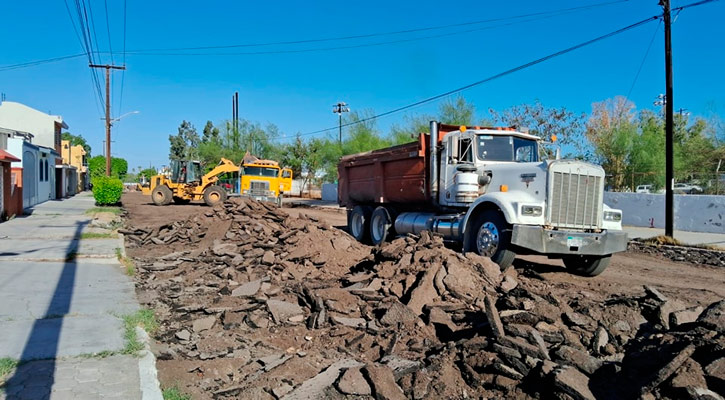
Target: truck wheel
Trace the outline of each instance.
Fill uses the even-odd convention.
[[[184,199],[180,197],[175,196],[174,195],[173,200],[175,204],[182,205],[189,204],[191,200],[189,199]]]
[[[385,207],[379,205],[373,212],[370,219],[370,235],[371,243],[376,246],[386,241],[386,240],[391,232],[391,228],[393,223],[390,213]]]
[[[498,211],[492,210],[485,210],[479,217],[477,221],[473,224],[471,232],[471,243],[469,247],[480,255],[487,257],[500,266],[503,272],[511,266],[516,255],[514,252],[509,249],[511,238],[511,228],[502,215]]]
[[[151,195],[153,203],[158,206],[167,205],[172,201],[172,192],[166,185],[156,186]]]
[[[213,206],[223,202],[226,200],[227,196],[226,192],[219,185],[213,185],[208,187],[204,191],[203,198],[205,202],[208,206]]]
[[[563,259],[564,264],[571,273],[578,275],[592,277],[601,274],[609,265],[611,261],[611,255],[601,256],[596,256],[588,255],[578,256],[565,256]]]
[[[357,205],[348,214],[348,231],[358,242],[367,243],[369,238],[369,222],[372,212],[371,207]]]

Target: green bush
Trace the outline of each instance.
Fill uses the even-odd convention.
[[[123,189],[123,185],[121,179],[103,176],[101,177],[97,177],[92,181],[93,185],[93,194],[97,205],[110,205],[117,204],[120,200]]]

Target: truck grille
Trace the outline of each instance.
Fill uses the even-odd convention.
[[[582,168],[576,168],[576,164],[563,168],[559,166],[551,169],[550,193],[549,198],[549,221],[551,225],[556,227],[586,229],[593,229],[601,226],[603,186],[603,174],[598,174],[596,169]]]
[[[250,191],[252,194],[261,195],[267,195],[269,191],[269,182],[267,181],[251,181],[250,184]]]

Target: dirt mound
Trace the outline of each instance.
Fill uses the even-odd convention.
[[[137,282],[139,300],[154,307],[160,320],[158,359],[162,379],[179,379],[183,389],[200,398],[341,398],[352,397],[399,398],[625,398],[633,394],[658,397],[721,390],[724,350],[722,307],[712,306],[706,311],[667,298],[649,286],[639,296],[598,298],[572,287],[554,290],[534,273],[503,272],[487,258],[446,249],[441,239],[424,232],[421,237],[402,237],[376,249],[360,245],[347,234],[311,217],[293,218],[273,206],[237,198],[193,218],[148,229],[125,229],[129,244],[139,250]],[[665,370],[655,378],[650,374]]]

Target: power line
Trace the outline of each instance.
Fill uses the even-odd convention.
[[[28,67],[61,60],[83,56],[88,56],[90,62],[92,62],[90,54],[88,49],[85,45],[78,31],[67,0],[64,0],[64,4],[70,20],[74,32],[82,49],[87,51],[83,54],[74,55],[70,56],[58,57],[28,63],[16,64],[17,65],[3,67],[0,71],[22,68]],[[100,98],[100,94],[98,90],[97,84],[94,93],[99,96],[100,105],[102,103],[102,99]],[[96,82],[93,72],[91,72],[92,82]],[[82,20],[78,22],[82,31]],[[78,4],[76,0],[76,8],[78,11]],[[100,112],[100,108],[96,109]],[[85,39],[85,33],[83,30],[84,36]],[[98,107],[99,103],[95,106]]]
[[[107,0],[104,0],[104,4],[105,14],[107,32],[109,51],[112,65],[114,63],[113,59],[112,40],[111,41],[110,26],[109,20],[108,7]]]
[[[272,42],[253,43],[226,45],[217,45],[190,47],[164,48],[134,50],[128,52],[136,54],[148,52],[169,51],[204,50],[252,47],[259,47],[281,45],[313,43],[348,40],[404,34],[444,29],[469,25],[474,25],[492,22],[497,22],[543,15],[583,10],[625,2],[630,0],[618,0],[568,8],[530,13],[515,16],[494,18],[466,22],[401,30],[395,31],[372,33],[326,38],[291,40]]]
[[[331,51],[381,46],[386,45],[413,42],[418,41],[458,35],[487,30],[550,18],[566,14],[571,12],[562,12],[562,13],[512,22],[489,26],[439,34],[403,39],[360,44],[304,49],[271,50],[267,51],[235,52],[215,53],[204,52],[196,53],[175,53],[165,52],[153,53],[149,52],[145,53],[139,53],[132,51],[128,51],[128,53],[138,56],[227,56],[254,55],[288,54]]]
[[[660,21],[655,30],[644,55],[640,64],[633,80],[625,98],[629,100],[629,98],[635,86],[650,51],[661,25],[661,18]]]
[[[18,69],[40,65],[74,58],[85,57],[87,53],[81,53],[72,55],[57,57],[47,59],[25,62],[23,63],[0,66],[0,71],[4,71]]]
[[[127,33],[126,35],[127,29],[127,2],[128,1],[124,0],[123,11],[123,41],[122,60],[124,68],[126,64],[126,39]],[[122,111],[123,99],[123,93],[125,78],[125,70],[126,69],[122,70],[121,82],[119,108],[119,115]]]
[[[362,118],[356,121],[343,124],[342,127],[350,126],[403,111],[418,106],[428,103],[433,101],[471,88],[480,85],[533,66],[543,62],[605,39],[622,33],[640,26],[660,18],[660,16],[653,16],[619,29],[556,52],[502,72],[480,80],[446,92],[391,110],[370,117]],[[299,136],[313,135],[338,129],[338,126],[300,134]]]
[[[490,19],[458,24],[453,24],[389,32],[347,36],[331,38],[249,44],[187,48],[150,49],[144,50],[126,50],[126,1],[124,1],[124,33],[123,48],[124,66],[126,54],[141,55],[195,56],[226,55],[254,55],[296,53],[347,49],[378,46],[390,44],[409,42],[462,34],[485,30],[559,16],[577,11],[629,1],[627,0],[616,1],[542,12],[525,14],[511,17]],[[515,19],[544,15],[544,17],[485,27],[422,37],[344,46],[339,46],[323,48],[287,50],[229,53],[144,53],[152,50],[167,51],[194,49],[204,49],[263,46],[333,41],[371,37],[442,29],[467,25],[479,24],[487,22]],[[28,67],[47,62],[53,62],[68,58],[78,57],[78,55],[54,58],[0,67],[0,70]],[[87,42],[90,35],[90,31],[83,31],[85,46],[80,38],[81,44],[91,56],[99,53],[106,53],[87,49],[94,47]],[[95,59],[91,57],[88,63],[94,63]],[[109,45],[109,53],[112,57],[112,50]],[[79,19],[82,15],[79,11]]]

